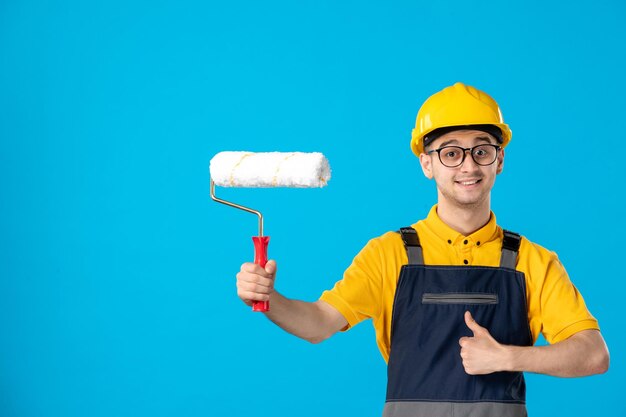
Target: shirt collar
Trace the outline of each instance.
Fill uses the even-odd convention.
[[[465,236],[453,229],[441,220],[437,213],[437,203],[431,209],[427,217],[424,222],[427,227],[441,239],[448,242],[448,243],[457,244],[462,241],[468,240],[474,243],[482,244],[497,239],[499,236],[495,215],[491,210],[490,215],[490,219],[487,224],[468,236]]]

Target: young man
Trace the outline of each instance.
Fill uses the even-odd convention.
[[[271,310],[266,315],[284,330],[313,343],[317,343],[368,318],[373,320],[379,348],[388,365],[388,385],[384,416],[526,416],[524,371],[564,377],[583,376],[606,372],[609,362],[608,351],[595,320],[554,253],[498,226],[490,207],[490,195],[496,177],[503,169],[504,149],[511,139],[511,131],[504,122],[498,104],[488,94],[457,82],[430,97],[419,110],[411,144],[426,177],[435,180],[439,200],[425,219],[398,232],[389,232],[368,242],[332,290],[324,292],[318,301],[310,303],[285,298],[273,289],[277,263],[271,261],[263,268],[251,263],[243,264],[237,276],[238,295],[248,305],[254,300],[271,300]],[[540,332],[551,345],[533,347]]]

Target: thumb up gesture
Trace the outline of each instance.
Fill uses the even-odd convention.
[[[474,375],[490,374],[491,373],[505,370],[505,365],[507,350],[505,346],[497,342],[491,335],[487,329],[479,325],[473,318],[470,312],[466,310],[464,318],[466,325],[473,333],[473,337],[463,337],[458,340],[461,347],[460,354],[464,368],[467,374]]]

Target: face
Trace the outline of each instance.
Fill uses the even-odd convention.
[[[500,150],[494,163],[487,166],[482,166],[475,163],[468,150],[463,162],[460,166],[452,168],[444,166],[439,159],[437,152],[420,154],[420,162],[425,176],[430,179],[434,179],[437,185],[439,200],[439,204],[450,204],[462,208],[471,208],[490,203],[490,192],[495,182],[495,177],[503,170],[504,151]],[[447,133],[438,138],[427,147],[426,152],[438,149],[445,146],[458,146],[464,148],[470,148],[482,144],[498,144],[497,140],[490,134],[475,130],[460,130]]]

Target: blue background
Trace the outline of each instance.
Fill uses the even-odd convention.
[[[621,265],[624,228],[623,190],[626,5],[623,1],[589,2],[492,1],[386,2],[341,1],[195,2],[179,1],[105,2],[1,0],[0,13],[0,416],[63,416],[283,416],[380,416],[385,392],[385,365],[377,350],[370,322],[315,346],[282,332],[261,315],[251,313],[236,297],[235,274],[242,262],[251,260],[256,217],[209,201],[208,161],[220,150],[322,151],[330,160],[334,176],[326,189],[218,190],[218,195],[263,210],[272,258],[279,260],[278,290],[291,297],[312,301],[333,285],[367,239],[423,218],[436,199],[435,186],[424,178],[409,148],[410,132],[423,99],[458,80],[489,92],[498,101],[514,133],[491,201],[500,223],[557,252],[598,320],[613,356],[609,373],[580,380],[528,375],[529,412],[533,416],[606,414],[626,415],[621,388],[625,371],[623,325],[624,275]]]

